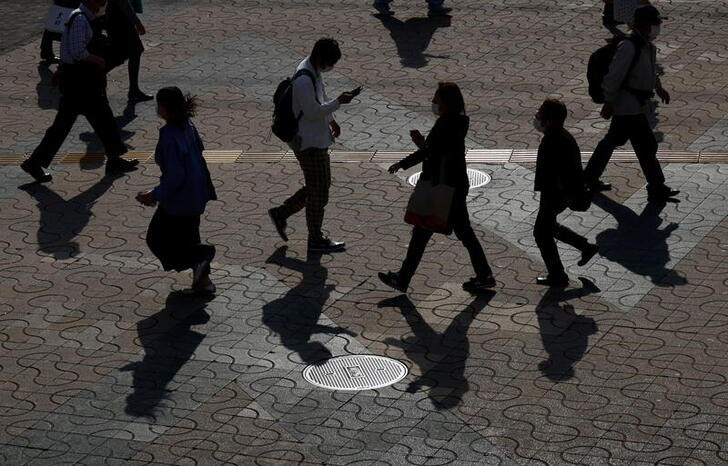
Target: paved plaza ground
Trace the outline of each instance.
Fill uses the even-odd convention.
[[[427,19],[424,1],[395,0],[393,19],[375,17],[368,1],[230,0],[146,0],[142,87],[149,92],[172,83],[199,96],[203,104],[197,119],[220,200],[209,205],[202,224],[202,237],[217,247],[212,276],[219,292],[209,299],[186,295],[190,274],[164,272],[143,241],[153,211],[134,202],[136,193],[154,186],[159,173],[151,158],[160,125],[152,102],[127,106],[125,69],[111,72],[109,95],[125,140],[143,162],[137,172],[115,178],[103,177],[102,146],[81,118],[52,166],[53,183],[34,184],[16,165],[33,149],[52,120],[58,96],[51,83],[52,67],[38,63],[40,29],[49,1],[27,0],[0,4],[0,394],[0,464],[457,464],[728,464],[728,82],[728,1],[654,1],[669,18],[657,45],[672,103],[654,107],[653,120],[668,185],[681,190],[678,203],[647,203],[643,174],[626,146],[604,173],[615,189],[597,197],[589,212],[563,214],[563,222],[599,244],[601,254],[581,268],[575,250],[560,248],[572,283],[564,290],[548,290],[534,283],[545,270],[531,233],[539,200],[532,190],[537,135],[530,122],[544,96],[560,96],[571,110],[567,123],[587,157],[607,127],[586,92],[585,64],[591,51],[605,43],[599,0],[454,1],[452,18]],[[472,273],[467,254],[455,238],[435,235],[406,296],[379,283],[376,272],[397,269],[406,251],[411,229],[402,221],[413,171],[390,176],[385,167],[413,149],[408,130],[431,128],[430,99],[438,79],[460,83],[473,124],[467,140],[469,167],[489,174],[491,181],[468,195],[472,222],[494,269],[497,285],[492,292],[475,296],[460,289]],[[288,244],[279,239],[266,213],[303,182],[296,160],[269,132],[272,91],[323,34],[338,38],[345,57],[326,78],[331,96],[363,84],[363,94],[336,115],[344,132],[333,148],[333,186],[324,224],[332,238],[348,242],[345,253],[307,256],[304,215],[291,218]],[[332,391],[309,384],[301,375],[306,365],[348,354],[388,356],[406,364],[410,374],[392,386],[368,391]]]

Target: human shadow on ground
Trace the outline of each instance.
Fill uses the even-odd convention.
[[[74,239],[80,235],[94,215],[92,209],[96,200],[98,199],[112,187],[114,182],[120,176],[104,176],[88,189],[67,200],[44,184],[36,183],[29,183],[18,187],[33,197],[37,204],[40,214],[37,233],[37,240],[39,251],[52,255],[57,260],[67,259],[76,256],[80,251],[79,245]]]
[[[37,104],[39,108],[44,110],[51,109],[57,109],[59,104],[60,97],[60,93],[57,86],[53,82],[54,72],[51,68],[51,63],[47,61],[43,61],[39,63],[37,68],[39,77],[39,81],[36,86],[37,98]]]
[[[395,43],[403,68],[422,68],[428,64],[428,58],[449,58],[445,56],[436,56],[425,53],[437,28],[449,27],[452,21],[450,16],[412,18],[402,21],[392,15],[375,15],[389,31],[391,36]]]
[[[333,335],[344,334],[352,336],[356,334],[344,328],[322,325],[318,323],[324,307],[334,287],[326,284],[328,271],[321,263],[321,253],[309,253],[307,260],[286,257],[287,246],[279,247],[265,262],[277,265],[303,274],[300,283],[286,292],[283,296],[268,303],[263,306],[262,322],[272,330],[285,348],[296,352],[304,364],[318,363],[332,357],[331,351],[321,342],[310,340],[314,334],[329,334]]]
[[[389,345],[397,346],[403,349],[410,360],[419,366],[421,375],[408,385],[407,392],[415,393],[425,386],[429,387],[428,396],[437,410],[445,410],[457,406],[469,389],[469,383],[465,375],[466,364],[469,354],[470,345],[467,335],[470,326],[480,311],[486,307],[495,294],[491,291],[479,295],[459,313],[454,318],[445,331],[441,333],[432,328],[424,319],[410,299],[404,294],[378,302],[378,308],[398,308],[414,334],[400,339],[388,338],[383,341]]]
[[[137,323],[138,339],[144,349],[143,360],[123,366],[120,371],[133,371],[133,392],[127,396],[125,412],[131,416],[155,418],[155,412],[161,401],[169,396],[170,391],[167,387],[179,371],[190,359],[204,338],[204,334],[192,330],[192,326],[206,324],[210,318],[204,307],[214,296],[193,295],[180,291],[173,291],[168,296],[163,309],[151,316]]]
[[[562,302],[585,296],[600,291],[592,282],[585,278],[580,278],[583,284],[582,288],[565,290],[557,288],[550,288],[543,296],[536,307],[536,311],[542,343],[548,355],[548,359],[539,363],[538,367],[545,376],[554,381],[564,381],[574,377],[574,364],[581,360],[587,349],[589,336],[595,334],[598,329],[594,319],[576,314],[573,306]]]
[[[671,223],[661,229],[659,228],[663,221],[660,215],[666,204],[664,203],[648,202],[640,214],[606,196],[599,194],[593,198],[593,203],[614,217],[618,223],[617,228],[608,229],[599,233],[596,238],[600,255],[610,261],[618,263],[633,273],[649,278],[654,285],[661,286],[671,286],[686,285],[687,279],[671,269],[666,268],[670,258],[667,240],[678,227],[677,223]]]
[[[119,130],[122,141],[127,141],[134,136],[135,132],[124,130],[127,125],[137,118],[136,107],[137,104],[133,102],[127,102],[122,114],[115,117],[116,124]],[[94,131],[88,131],[80,134],[79,137],[87,146],[85,150],[86,154],[93,154],[105,152],[105,148],[98,136]],[[89,168],[97,167],[103,164],[103,159],[88,158],[81,158],[81,163]]]

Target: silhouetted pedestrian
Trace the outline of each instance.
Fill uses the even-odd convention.
[[[607,134],[597,146],[585,169],[586,181],[594,191],[605,191],[611,189],[611,185],[599,181],[615,148],[624,144],[629,140],[633,147],[647,181],[648,200],[653,201],[664,201],[680,192],[666,186],[664,175],[656,155],[658,146],[647,116],[649,99],[653,98],[655,91],[665,105],[670,102],[670,95],[662,86],[657,70],[656,46],[652,43],[658,36],[662,19],[657,9],[651,5],[644,5],[635,10],[632,32],[629,39],[620,42],[607,74],[604,78],[602,84],[605,100],[601,113],[603,118],[612,120]],[[633,65],[632,62],[638,52],[639,56]]]
[[[588,203],[589,194],[586,190],[582,170],[580,150],[572,135],[563,127],[567,114],[566,105],[555,99],[545,99],[535,116],[534,123],[535,128],[544,134],[538,149],[534,186],[534,190],[540,193],[540,204],[533,232],[536,243],[540,251],[548,272],[547,276],[537,278],[537,283],[549,286],[564,287],[568,285],[569,279],[561,262],[555,239],[562,241],[581,251],[582,256],[577,265],[585,265],[598,251],[597,244],[590,244],[587,239],[557,222],[557,216],[569,206],[582,203]]]
[[[438,180],[443,184],[453,187],[454,193],[448,219],[449,224],[468,251],[476,276],[463,284],[463,289],[473,292],[480,291],[495,286],[495,281],[483,250],[470,223],[466,202],[469,186],[465,157],[465,139],[469,126],[469,118],[466,114],[462,93],[456,83],[440,82],[432,100],[433,111],[438,117],[426,139],[417,129],[411,132],[412,140],[419,149],[404,159],[390,166],[389,172],[394,173],[401,169],[407,169],[422,162],[421,180]],[[406,292],[433,232],[415,225],[405,260],[398,272],[379,273],[379,278],[386,284],[402,292]]]
[[[322,75],[332,69],[342,56],[338,43],[333,38],[322,38],[316,42],[310,55],[299,63],[292,86],[292,99],[293,113],[298,119],[298,133],[290,144],[303,171],[305,185],[279,207],[270,209],[269,214],[278,233],[284,241],[288,240],[285,231],[288,217],[305,208],[308,231],[308,250],[315,252],[329,252],[340,251],[345,248],[345,243],[334,241],[324,236],[321,230],[324,216],[324,209],[328,202],[331,181],[329,147],[335,138],[340,136],[341,129],[333,118],[333,113],[343,104],[349,103],[354,98],[354,93],[343,93],[336,99],[328,100]]]
[[[150,191],[138,194],[136,198],[142,205],[153,206],[158,203],[157,209],[150,223],[146,238],[149,248],[160,261],[164,269],[180,271],[192,269],[193,273],[192,290],[197,292],[214,293],[216,288],[209,278],[211,262],[215,254],[215,247],[201,243],[199,228],[200,219],[208,201],[218,199],[205,161],[202,154],[204,147],[201,139],[191,120],[197,104],[195,97],[185,96],[178,87],[168,87],[160,90],[156,95],[158,115],[167,123],[161,128],[154,158],[161,171],[160,184]]]
[[[138,163],[137,159],[129,160],[120,157],[128,151],[122,140],[106,95],[108,44],[100,29],[96,16],[100,9],[106,4],[106,0],[83,0],[79,8],[72,13],[65,28],[61,43],[61,65],[59,66],[61,98],[55,120],[29,158],[21,164],[21,168],[39,182],[51,181],[52,176],[43,169],[48,167],[60,148],[79,115],[84,115],[104,145],[107,157],[106,172],[109,174],[134,170]]]

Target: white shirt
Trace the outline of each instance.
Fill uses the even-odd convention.
[[[337,99],[329,101],[325,91],[325,86],[320,73],[316,71],[311,63],[310,58],[306,58],[298,66],[296,71],[303,69],[309,70],[316,78],[315,93],[313,84],[309,76],[305,75],[300,76],[294,80],[292,90],[292,107],[294,115],[299,115],[302,111],[302,116],[299,121],[298,134],[293,140],[290,145],[293,150],[299,152],[309,148],[327,149],[333,141],[329,124],[333,119],[333,113],[339,108],[340,104]]]
[[[71,64],[76,63],[81,61],[90,55],[87,48],[93,37],[93,30],[88,19],[94,20],[95,16],[83,2],[79,8],[73,11],[69,18],[80,11],[83,14],[79,14],[74,18],[70,28],[66,26],[62,34],[60,50],[60,58],[63,63]]]

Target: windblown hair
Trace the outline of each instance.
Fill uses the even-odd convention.
[[[181,126],[194,116],[198,105],[198,98],[189,94],[184,95],[178,87],[172,86],[160,89],[156,95],[157,104],[165,109],[169,115],[169,121],[176,125]]]

